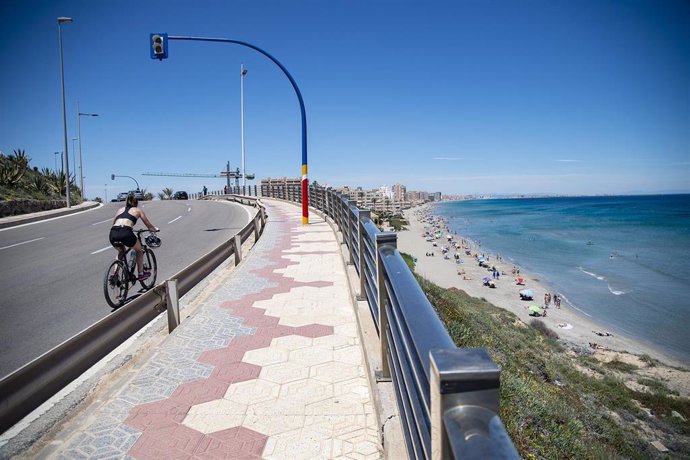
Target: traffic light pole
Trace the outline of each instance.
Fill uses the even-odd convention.
[[[267,52],[258,47],[246,42],[231,39],[198,37],[180,36],[172,36],[168,35],[166,40],[196,41],[207,42],[216,42],[238,44],[250,48],[259,52],[268,58],[278,66],[288,78],[293,87],[298,99],[301,113],[302,137],[302,171],[301,178],[302,200],[302,224],[309,224],[308,203],[308,184],[307,161],[307,132],[305,107],[301,93],[295,81],[289,72],[280,62]],[[166,56],[167,58],[167,50],[165,50]]]

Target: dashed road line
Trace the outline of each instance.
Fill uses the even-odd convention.
[[[178,217],[167,223],[170,224],[182,218],[182,216],[178,216]]]
[[[46,237],[39,237],[41,238],[37,238],[30,240],[3,247],[0,247],[0,250],[8,249],[14,247],[26,244],[44,239]]]
[[[112,219],[108,219],[94,223],[90,224],[93,226],[107,222],[112,221]]]
[[[97,254],[98,253],[103,252],[109,249],[113,248],[113,246],[107,246],[107,247],[97,250],[91,253],[91,255]]]

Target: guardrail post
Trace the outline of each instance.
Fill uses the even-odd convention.
[[[387,311],[388,295],[385,280],[384,269],[379,250],[383,245],[397,247],[397,234],[394,232],[381,232],[376,234],[376,239],[375,243],[376,255],[377,291],[377,299],[379,322],[380,350],[381,369],[377,376],[377,381],[389,381],[391,377],[390,369],[388,361],[389,347],[387,332],[389,323]]]
[[[454,458],[453,451],[461,449],[467,453],[474,452],[478,455],[469,455],[468,458],[499,458],[494,456],[489,457],[480,455],[488,445],[488,440],[500,438],[500,427],[494,427],[487,423],[482,423],[486,413],[498,414],[499,404],[500,369],[490,357],[485,349],[438,349],[430,351],[430,412],[432,447],[432,459]],[[460,419],[463,423],[455,424],[455,431],[460,428],[462,435],[449,438],[444,422],[444,417],[450,409],[454,411],[466,412]],[[507,447],[502,448],[515,449],[508,437]],[[510,455],[502,458],[520,458]],[[451,441],[457,449],[451,448]],[[495,450],[498,446],[488,446]]]
[[[354,262],[354,241],[357,229],[355,228],[355,224],[353,221],[353,208],[356,207],[356,201],[347,199],[347,232],[349,255],[349,260],[348,264],[353,266]]]
[[[364,237],[365,233],[362,220],[371,218],[371,210],[361,210],[360,208],[358,223],[357,222],[358,230],[359,260],[359,268],[360,286],[359,293],[357,297],[358,301],[366,300],[366,294],[365,287],[367,270],[366,270],[365,247]]]
[[[235,264],[236,266],[241,262],[242,258],[241,242],[241,238],[239,234],[236,234],[233,238],[233,244],[235,259]]]
[[[253,219],[254,223],[254,233],[255,241],[259,239],[260,234],[259,229],[260,231],[260,223],[261,217],[258,213]]]
[[[178,296],[177,283],[177,279],[166,280],[166,285],[165,289],[166,293],[167,316],[168,322],[168,329],[170,334],[180,323],[179,302]]]

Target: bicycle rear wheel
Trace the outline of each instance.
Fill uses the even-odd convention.
[[[104,292],[107,303],[113,308],[117,308],[123,305],[127,297],[127,293],[129,288],[129,284],[127,280],[127,270],[125,265],[122,261],[116,260],[111,263],[105,275],[104,282]]]
[[[145,280],[140,281],[141,286],[145,289],[148,290],[155,286],[155,283],[157,275],[157,263],[155,255],[153,251],[146,246],[143,257],[143,267],[144,271],[150,272],[150,277]]]

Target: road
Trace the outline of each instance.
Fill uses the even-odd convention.
[[[100,208],[50,220],[0,230],[0,377],[6,375],[111,313],[103,295],[103,278],[108,265],[115,258],[115,250],[109,245],[108,234],[115,212],[122,203],[108,203]],[[174,274],[234,235],[250,221],[250,211],[237,204],[203,201],[154,201],[142,203],[143,209],[153,224],[161,229],[162,247],[155,249],[158,264],[158,283]],[[143,224],[138,222],[136,228],[144,228]]]

